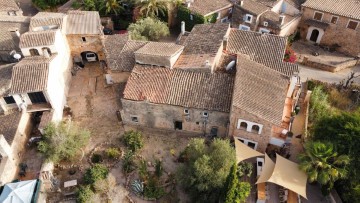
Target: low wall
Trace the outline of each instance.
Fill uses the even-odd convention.
[[[336,65],[325,64],[320,62],[312,61],[314,60],[307,58],[309,57],[304,57],[302,63],[303,65],[327,71],[332,72],[337,72],[344,69],[352,67],[360,63],[359,60],[354,59],[343,62]]]

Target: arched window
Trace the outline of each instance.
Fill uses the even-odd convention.
[[[253,125],[252,128],[252,132],[257,133],[259,133],[260,127],[257,125]]]
[[[30,49],[29,51],[31,56],[39,56],[40,55],[37,49]]]
[[[47,57],[47,56],[51,56],[52,53],[51,52],[50,48],[46,47],[44,47],[43,49],[42,47],[43,55]]]
[[[240,125],[240,129],[246,130],[248,125],[246,122],[241,122]]]

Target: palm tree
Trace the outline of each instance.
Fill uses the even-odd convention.
[[[308,176],[309,182],[317,182],[321,184],[322,188],[323,195],[328,195],[333,187],[335,181],[345,178],[347,174],[346,166],[349,164],[350,160],[347,155],[338,155],[334,148],[333,144],[329,143],[315,142],[308,142],[305,146],[305,153],[299,154],[298,158],[300,162],[299,166],[300,170],[306,172]]]
[[[103,8],[105,8],[105,12],[106,14],[113,13],[116,15],[118,15],[118,12],[122,10],[124,10],[122,6],[121,6],[117,0],[105,0],[104,5],[103,3]]]
[[[136,3],[136,9],[138,9],[140,14],[144,17],[156,17],[160,14],[164,16],[168,9],[168,7],[171,2],[170,0],[138,0]]]

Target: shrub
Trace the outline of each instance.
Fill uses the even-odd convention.
[[[102,179],[98,180],[94,183],[94,187],[95,191],[100,193],[105,194],[109,192],[110,192],[111,189],[115,187],[116,183],[116,180],[114,176],[110,174],[109,174],[106,179]]]
[[[94,194],[89,185],[85,185],[87,186],[80,186],[80,188],[78,190],[76,194],[77,196],[76,202],[79,203],[86,203],[90,201],[88,200],[91,200],[94,195]]]
[[[297,58],[296,59],[296,54],[294,50],[289,46],[287,46],[286,49],[284,59],[285,62],[295,63]]]
[[[145,160],[141,160],[139,166],[138,170],[140,178],[144,181],[146,181],[147,180],[149,175],[148,172],[147,168],[147,164]]]
[[[161,161],[157,159],[156,161],[155,159],[155,174],[157,177],[161,177],[163,173],[163,168],[162,163]]]
[[[133,152],[135,152],[142,148],[143,146],[143,142],[142,135],[141,133],[137,131],[131,131],[133,130],[125,132],[123,140],[124,140],[124,144]]]
[[[108,148],[106,151],[107,156],[111,159],[115,159],[119,157],[120,155],[120,151],[116,148]]]
[[[127,151],[124,156],[123,159],[123,171],[126,173],[128,173],[134,170],[134,168],[133,155],[134,155],[132,151]]]
[[[99,163],[103,161],[102,156],[99,154],[93,154],[91,158],[91,162],[94,163]]]
[[[153,176],[151,179],[150,177],[146,184],[144,188],[144,196],[148,198],[153,198],[157,199],[161,197],[165,194],[165,192],[163,188],[158,186],[158,181]]]
[[[152,19],[154,18],[146,17],[148,18],[141,19],[136,22],[129,25],[128,30],[130,33],[131,39],[134,40],[152,41],[156,41],[158,40],[162,37],[167,36],[170,34],[169,28],[168,28],[167,24],[157,19]]]
[[[328,100],[328,96],[325,91],[324,91],[322,86],[315,86],[313,90],[310,99],[309,118],[309,119],[311,122],[315,122],[319,120],[324,117],[329,116],[330,112],[330,104]]]
[[[85,183],[90,184],[92,184],[99,180],[107,178],[109,171],[107,167],[101,164],[95,164],[95,165],[88,169],[84,175],[84,179]]]

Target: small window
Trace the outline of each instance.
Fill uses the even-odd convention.
[[[184,114],[188,115],[189,114],[189,110],[188,109],[184,109]]]
[[[44,54],[45,57],[48,53],[48,56],[52,56],[50,55],[52,54],[50,48],[46,47],[45,47],[43,48],[42,49],[42,50]]]
[[[249,31],[250,29],[250,27],[249,26],[241,25],[239,26],[239,30]]]
[[[227,23],[228,21],[228,17],[224,17],[226,18],[221,19],[221,23]]]
[[[351,29],[356,30],[357,26],[358,26],[358,22],[356,21],[349,20],[347,27],[347,28]]]
[[[203,112],[203,117],[208,117],[208,112]]]
[[[263,34],[266,33],[270,33],[270,31],[266,29],[262,28],[261,29],[260,27],[259,32]]]
[[[175,121],[174,124],[175,130],[179,129],[177,130],[182,130],[182,122],[180,121]]]
[[[246,130],[248,126],[249,125],[245,122],[241,122],[240,125],[240,129]]]
[[[228,12],[230,15],[233,11],[232,8],[229,8]]]
[[[324,13],[316,12],[315,11],[313,19],[320,21],[322,20],[323,14]]]
[[[251,148],[254,149],[255,149],[256,145],[257,144],[249,141],[247,145]]]
[[[39,56],[40,55],[38,50],[36,49],[30,49],[29,51],[31,56]]]
[[[259,133],[260,127],[257,125],[253,125],[252,128],[252,132],[257,133]]]
[[[136,116],[131,116],[132,123],[133,122],[139,123],[138,122],[138,117]]]
[[[85,42],[86,42],[86,38],[84,37],[82,37],[82,41]]]
[[[263,24],[266,28],[268,26],[268,22],[264,21]]]
[[[252,23],[252,20],[253,16],[249,14],[246,14],[245,17],[245,22],[250,23]]]
[[[9,10],[8,15],[12,16],[16,16],[16,12],[14,11],[10,11]]]
[[[198,125],[201,123],[197,122],[195,123]]]
[[[4,99],[6,104],[12,104],[16,103],[13,97],[11,96],[7,96],[9,97],[3,97],[3,99]]]
[[[337,24],[338,18],[338,16],[332,16],[331,21],[331,23],[336,24]]]
[[[193,20],[193,16],[194,15],[190,14],[190,20]]]
[[[244,143],[244,140],[242,139],[237,139],[241,142]]]

